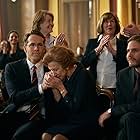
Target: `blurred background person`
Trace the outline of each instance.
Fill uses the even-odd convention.
[[[134,35],[140,35],[140,25],[137,25],[133,23],[130,23],[132,24],[128,24],[126,27],[125,26],[121,32],[120,37],[122,39],[127,40]]]
[[[20,48],[19,43],[19,35],[17,31],[13,30],[12,30],[8,33],[7,38],[7,40],[5,40],[1,41],[0,46],[0,69],[2,70],[1,83],[1,88],[3,96],[5,101],[8,99],[8,95],[6,90],[5,85],[4,73],[5,69],[4,71],[6,64],[8,64],[10,62],[16,61],[20,59],[25,58],[26,56],[23,50],[23,49]]]
[[[54,19],[54,15],[50,12],[46,10],[40,10],[36,12],[34,16],[32,27],[32,30],[36,30],[39,31],[45,36],[46,40],[45,44],[47,48],[49,48],[53,46],[54,45],[58,45],[63,46],[61,45],[68,46],[68,42],[66,41],[66,37],[64,33],[60,33],[57,37],[52,36],[51,33],[52,31],[53,33],[54,22],[53,24]]]
[[[81,61],[83,57],[84,49],[83,47],[79,46],[78,46],[76,50],[76,56],[79,62],[80,61]]]

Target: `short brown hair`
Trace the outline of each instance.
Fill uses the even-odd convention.
[[[50,48],[46,53],[43,59],[43,63],[47,65],[51,62],[54,61],[60,64],[64,69],[70,66],[72,66],[77,63],[77,60],[75,56],[73,51],[69,48],[58,46],[54,46]]]
[[[132,37],[128,39],[128,43],[132,41],[136,41],[136,42],[140,43],[140,35],[136,35],[132,36]]]
[[[44,22],[45,18],[46,15],[50,15],[52,18],[52,22],[54,19],[54,15],[50,12],[46,10],[40,10],[36,12],[33,20],[32,30],[36,30],[40,31],[41,27],[40,29],[40,24]]]
[[[26,44],[29,37],[29,36],[33,35],[37,35],[43,38],[43,42],[45,45],[45,39],[44,35],[40,32],[36,30],[33,30],[29,33],[25,34],[25,35],[23,39],[24,45]]]
[[[116,25],[115,35],[116,33],[117,35],[120,31],[120,27],[119,20],[117,16],[110,12],[107,12],[103,14],[99,20],[97,26],[97,31],[99,34],[103,34],[103,23],[107,20],[112,18],[113,17],[115,21]]]

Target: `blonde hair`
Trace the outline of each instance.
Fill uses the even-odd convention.
[[[54,19],[54,15],[50,12],[46,10],[40,10],[36,12],[34,16],[32,28],[32,30],[35,30],[40,31],[40,28],[41,30],[40,24],[44,22],[46,15],[50,15],[52,18],[52,22]]]

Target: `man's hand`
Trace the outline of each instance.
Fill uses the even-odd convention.
[[[111,116],[111,112],[110,114],[107,110],[106,112],[102,113],[99,117],[98,121],[100,126],[103,127],[104,127],[104,122],[105,120],[110,118]]]
[[[126,36],[130,37],[134,35],[140,35],[140,30],[138,26],[132,23],[132,24],[127,25],[123,30],[124,35],[126,35]]]

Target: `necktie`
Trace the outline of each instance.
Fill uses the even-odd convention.
[[[137,74],[137,76],[134,88],[134,95],[137,96],[140,91],[140,74]]]
[[[30,120],[35,119],[33,118],[37,118],[38,113],[39,115],[39,109],[40,111],[39,106],[39,99],[36,99],[32,101],[31,104],[29,112],[30,112],[29,115]],[[37,67],[34,65],[32,68],[33,75],[32,76],[32,82],[31,80],[32,86],[34,86],[38,84],[38,80],[36,71]]]
[[[32,84],[33,86],[38,84],[38,80],[36,71],[37,67],[34,65],[32,68],[33,75],[32,76]]]

